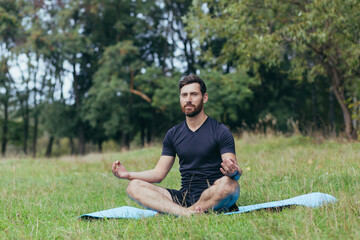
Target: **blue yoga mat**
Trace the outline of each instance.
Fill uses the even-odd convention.
[[[328,194],[316,192],[317,193],[311,193],[283,200],[264,203],[239,207],[239,211],[223,213],[228,215],[242,213],[262,209],[275,209],[294,205],[298,205],[315,208],[330,203],[336,203],[336,198]],[[124,207],[115,208],[97,212],[81,215],[80,218],[93,218],[104,219],[117,218],[136,219],[155,216],[157,212],[156,211],[136,208],[135,207],[123,206]]]

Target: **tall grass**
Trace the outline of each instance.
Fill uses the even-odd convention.
[[[83,157],[67,157],[48,159],[9,159],[0,161],[0,239],[141,239],[217,239],[221,238],[238,239],[360,239],[360,178],[359,170],[360,143],[343,143],[333,140],[319,143],[312,138],[297,136],[288,138],[282,137],[272,137],[248,136],[236,141],[237,156],[244,173],[240,180],[241,192],[238,202],[239,206],[284,199],[312,192],[321,192],[331,194],[338,199],[337,203],[314,209],[299,207],[285,209],[281,212],[258,211],[244,214],[226,215],[210,214],[185,218],[166,215],[138,220],[104,220],[86,221],[77,219],[82,214],[126,205],[139,207],[128,198],[125,192],[127,181],[116,179],[112,174],[110,169],[112,161],[121,160],[129,170],[134,171],[152,168],[156,163],[161,152],[160,146],[128,152],[118,153],[94,154]],[[173,188],[180,188],[180,177],[176,163],[167,177],[160,185]]]

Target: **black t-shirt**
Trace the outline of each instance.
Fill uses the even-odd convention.
[[[168,131],[163,142],[163,146],[162,155],[175,157],[177,153],[179,159],[180,169],[182,180],[181,179],[182,187],[180,191],[187,191],[194,192],[194,194],[201,194],[201,192],[213,184],[215,181],[223,176],[220,170],[222,160],[221,155],[225,153],[235,153],[235,146],[233,137],[228,128],[224,125],[209,117],[208,117],[201,127],[194,132],[189,129],[185,121],[175,126]]]

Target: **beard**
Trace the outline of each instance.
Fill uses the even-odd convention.
[[[183,106],[181,108],[184,114],[188,117],[194,117],[200,113],[202,111],[203,107],[203,101],[201,101],[199,105],[195,105],[190,102],[191,103],[187,103]],[[193,107],[192,110],[187,110],[186,108],[187,106],[191,106]]]

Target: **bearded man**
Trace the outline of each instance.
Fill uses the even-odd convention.
[[[185,216],[210,210],[219,211],[230,211],[238,209],[236,205],[240,190],[238,182],[242,172],[237,163],[233,136],[227,127],[206,115],[204,111],[204,105],[208,100],[205,83],[198,76],[190,75],[180,80],[179,85],[181,108],[186,117],[185,121],[175,126],[168,131],[163,141],[163,147],[161,156],[154,169],[138,172],[128,172],[124,166],[118,160],[112,164],[112,172],[117,178],[130,180],[127,189],[128,196],[144,207],[163,213]],[[181,190],[164,188],[153,184],[160,183],[167,175],[174,163],[176,154],[179,158],[181,178]]]

